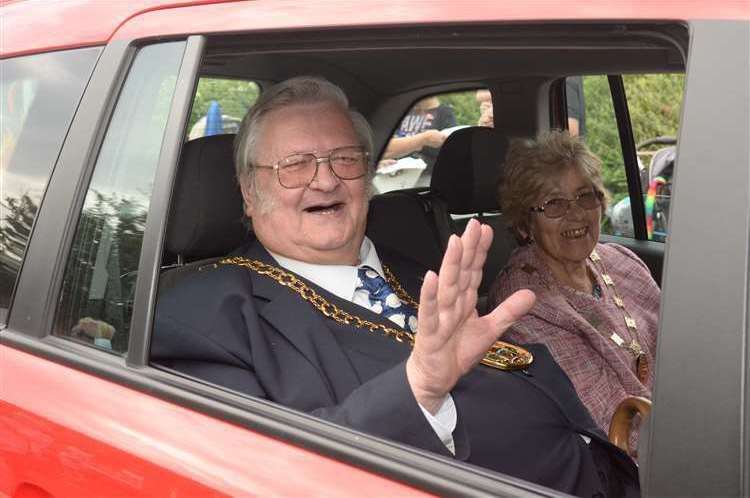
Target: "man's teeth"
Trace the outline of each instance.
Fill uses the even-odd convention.
[[[317,213],[331,213],[335,211],[340,207],[339,203],[323,206],[313,206],[306,209],[308,212]]]
[[[581,228],[564,231],[562,233],[563,237],[568,238],[578,238],[583,236],[588,233],[588,229],[587,227],[583,227]]]

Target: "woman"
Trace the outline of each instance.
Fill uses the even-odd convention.
[[[499,194],[503,213],[521,243],[495,281],[490,292],[490,302],[497,304],[517,290],[524,288],[534,290],[538,301],[530,313],[504,335],[504,340],[520,343],[544,343],[572,381],[581,399],[605,433],[620,400],[632,395],[650,398],[653,383],[658,311],[660,291],[644,263],[628,249],[618,244],[599,244],[601,217],[606,208],[607,196],[601,177],[601,161],[589,151],[581,140],[559,130],[541,134],[536,140],[517,140],[511,143],[506,159],[504,175]],[[635,448],[637,431],[633,432],[630,448]]]

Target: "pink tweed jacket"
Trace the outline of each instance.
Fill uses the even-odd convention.
[[[637,338],[648,360],[649,372],[643,384],[637,377],[634,358],[630,352],[616,345],[609,337],[612,330],[628,341],[632,338],[625,324],[622,311],[614,305],[612,288],[607,286],[591,261],[587,260],[590,271],[595,275],[602,290],[602,296],[598,298],[558,283],[546,265],[537,254],[537,249],[532,245],[521,247],[514,252],[507,265],[497,277],[490,291],[490,303],[495,305],[516,291],[522,289],[531,289],[537,295],[537,302],[530,312],[507,332],[502,339],[517,343],[544,343],[573,383],[582,401],[596,422],[606,433],[615,410],[621,400],[630,395],[650,398],[653,381],[660,290],[643,262],[627,248],[616,244],[597,244],[596,250],[607,273],[611,276],[628,312],[637,322]],[[633,433],[631,444],[637,443],[637,432]]]

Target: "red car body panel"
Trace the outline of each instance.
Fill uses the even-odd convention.
[[[428,496],[423,492],[349,465],[187,409],[119,385],[5,346],[0,346],[0,391],[0,496],[86,496],[196,496],[217,495],[308,496],[317,488],[328,497],[371,496]]]
[[[163,496],[228,495],[309,496],[314,489],[327,496],[428,496],[425,492],[376,474],[253,431],[211,417],[121,385],[0,344],[0,497],[97,496]],[[0,3],[0,58],[87,46],[103,45],[113,40],[149,39],[194,34],[435,24],[556,21],[733,19],[750,20],[750,0],[718,1],[622,2],[618,0],[563,2],[557,0],[490,2],[483,0],[436,0],[432,1],[370,0],[364,9],[354,0],[265,0],[239,1],[203,0],[143,0],[113,1],[69,0],[54,2],[24,0]]]
[[[745,0],[710,2],[684,0],[665,2],[642,1],[625,3],[615,0],[591,2],[561,2],[550,0],[532,2],[517,0],[501,2],[440,0],[405,2],[401,0],[370,0],[366,9],[355,8],[351,0],[309,0],[305,1],[275,0],[228,1],[216,0],[142,0],[123,2],[91,2],[87,0],[72,0],[50,3],[33,0],[6,3],[2,12],[2,42],[0,46],[0,56],[4,57],[67,48],[104,44],[112,39],[124,39],[197,33],[300,29],[304,28],[365,27],[421,24],[472,23],[557,20],[588,21],[612,19],[631,20],[750,19],[750,3]]]

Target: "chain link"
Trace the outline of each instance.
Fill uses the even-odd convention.
[[[405,330],[398,329],[364,319],[348,312],[329,302],[304,282],[291,273],[269,264],[243,257],[231,257],[220,260],[218,264],[234,265],[246,268],[274,280],[281,285],[289,288],[298,294],[306,301],[310,303],[325,316],[339,323],[374,332],[379,332],[401,343],[407,342],[412,348],[414,344],[414,334]],[[496,341],[481,361],[483,365],[502,370],[526,369],[534,360],[531,353],[520,347],[500,341]],[[383,266],[386,279],[401,300],[417,310],[419,305],[402,287],[388,267]]]

